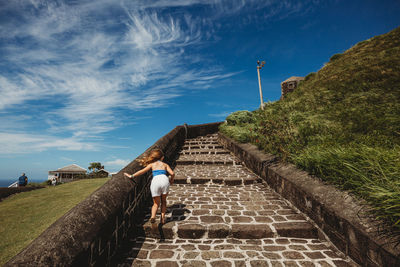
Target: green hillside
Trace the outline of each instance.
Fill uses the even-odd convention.
[[[45,188],[32,191],[15,194],[0,202],[0,267],[23,249],[46,229],[58,219],[110,179],[108,178],[98,178],[96,179],[86,179],[64,184],[54,187],[50,186]]]
[[[370,203],[374,209],[375,216],[387,222],[396,232],[400,233],[400,27],[390,32],[359,43],[343,53],[332,56],[329,63],[316,73],[309,74],[296,90],[283,100],[267,103],[265,109],[252,112],[241,111],[231,114],[220,128],[223,133],[241,142],[251,142],[267,152],[277,155],[284,161],[288,161],[309,172],[346,190],[350,190]]]

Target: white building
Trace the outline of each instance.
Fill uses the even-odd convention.
[[[58,182],[68,182],[73,180],[74,179],[79,178],[85,175],[86,175],[87,170],[75,164],[73,164],[61,168],[54,171],[49,171],[48,174],[48,180],[51,180],[55,178]]]

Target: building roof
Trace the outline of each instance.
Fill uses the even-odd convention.
[[[61,168],[54,171],[52,172],[85,172],[86,174],[86,169],[83,168],[75,164],[72,164]]]
[[[299,81],[304,80],[304,77],[293,76],[289,78],[282,82],[282,83],[294,81]]]

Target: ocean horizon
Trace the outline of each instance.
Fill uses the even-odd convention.
[[[0,187],[7,187],[19,179],[0,179]],[[31,182],[40,183],[46,181],[46,179],[41,179],[39,180],[35,179],[29,180],[29,177],[28,179],[28,183]]]

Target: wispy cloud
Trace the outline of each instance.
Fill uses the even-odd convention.
[[[227,73],[218,65],[190,67],[191,61],[202,62],[202,55],[186,55],[189,48],[204,45],[216,25],[214,19],[233,15],[241,11],[270,7],[270,12],[275,13],[284,8],[296,11],[301,6],[278,1],[171,0],[145,1],[70,1],[21,0],[5,2],[0,10],[0,16],[5,16],[0,29],[0,104],[1,120],[29,122],[28,116],[40,117],[41,127],[30,133],[23,132],[16,122],[0,127],[0,143],[5,145],[0,153],[15,153],[41,151],[48,149],[72,150],[93,150],[99,141],[91,138],[121,127],[125,121],[131,120],[139,110],[164,106],[172,99],[181,96],[185,90],[207,89],[215,82],[232,77],[238,73]],[[199,7],[209,11],[210,18],[196,16],[186,9],[177,16],[164,12],[168,8]],[[47,107],[39,111],[37,103],[46,103]],[[26,117],[15,118],[15,110]]]
[[[233,112],[231,111],[223,111],[225,112],[211,114],[207,114],[211,117],[215,117],[216,118],[223,119],[225,118]]]
[[[116,160],[108,161],[104,163],[107,169],[108,164],[109,165],[110,165],[114,167],[116,166],[117,167],[122,167],[128,165],[130,162],[130,160],[120,159],[114,159]]]
[[[97,145],[93,143],[89,142],[84,142],[81,140],[73,137],[67,138],[59,138],[51,136],[41,135],[28,134],[14,133],[0,133],[0,140],[1,154],[13,154],[17,153],[22,154],[39,152],[50,149],[55,149],[72,151],[89,150],[94,151],[98,149]]]
[[[60,158],[64,161],[69,161],[74,162],[75,160],[71,158],[66,157],[62,157]]]

